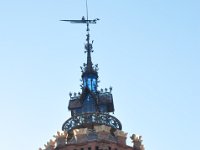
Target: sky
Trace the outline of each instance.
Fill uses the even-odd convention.
[[[91,37],[94,41],[92,59],[94,64],[99,63],[100,88],[106,88],[113,87],[113,95],[115,107],[115,115],[122,123],[123,131],[128,132],[127,144],[132,145],[129,137],[134,133],[142,135],[146,150],[178,150],[199,149],[200,129],[200,56],[200,1],[196,0],[129,0],[123,1],[115,0],[88,0],[89,14],[90,19],[101,18],[96,25],[91,25]],[[67,109],[69,98],[69,92],[80,92],[81,65],[87,60],[84,53],[85,33],[86,26],[82,25],[76,25],[58,21],[62,19],[81,19],[86,13],[84,0],[5,0],[0,0],[0,112],[1,121],[0,128],[1,149],[6,150],[35,150],[44,145],[61,128],[64,121],[70,117],[70,113]]]

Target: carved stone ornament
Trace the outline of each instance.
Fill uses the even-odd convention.
[[[65,138],[66,139],[68,135],[67,132],[63,131],[65,132],[61,131],[62,132],[58,131],[57,130],[57,135],[52,136],[57,139],[56,140],[60,138]]]
[[[133,148],[133,150],[144,150],[144,145],[142,143],[142,136],[139,136],[135,134],[134,134],[129,138],[131,138],[133,143],[134,143]]]
[[[94,126],[95,131],[98,132],[105,132],[110,133],[110,131],[111,127],[103,125],[99,125],[101,126]]]
[[[66,140],[68,136],[67,132],[63,131],[65,132],[61,132],[57,131],[57,135],[52,136],[55,138],[56,143],[56,147],[62,146],[66,144]]]
[[[46,142],[48,143],[44,145],[45,147],[45,149],[43,150],[54,150],[55,146],[55,141],[51,140],[48,142]]]
[[[115,136],[127,137],[127,133],[124,132],[120,130],[117,130],[114,132]]]
[[[88,129],[86,128],[82,128],[80,129],[75,129],[73,130],[74,136],[79,135],[84,135],[88,133]]]

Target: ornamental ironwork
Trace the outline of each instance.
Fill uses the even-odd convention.
[[[86,34],[85,53],[87,53],[87,61],[81,68],[82,75],[81,76],[81,82],[82,80],[81,89],[83,91],[78,94],[74,93],[74,97],[70,92],[70,99],[69,103],[68,108],[71,112],[71,118],[64,122],[62,129],[63,130],[68,132],[74,130],[72,129],[86,128],[90,128],[94,125],[105,125],[111,127],[112,129],[116,129],[121,130],[122,126],[119,120],[116,118],[108,114],[114,112],[114,106],[112,94],[111,95],[112,88],[110,88],[110,93],[107,88],[103,92],[102,88],[99,92],[98,87],[99,80],[98,71],[98,65],[93,65],[91,55],[93,51],[93,39],[91,42],[90,38],[90,34],[89,32],[90,30],[89,25],[92,24],[96,24],[99,20],[98,18],[91,20],[88,17],[88,15],[87,0],[86,1],[87,17],[82,17],[82,19],[80,20],[60,20],[62,21],[79,24],[83,24],[87,25]]]
[[[63,124],[62,129],[62,130],[67,131],[67,132],[72,130],[75,129],[81,128],[85,128],[91,125],[106,125],[111,127],[112,128],[120,130],[122,129],[122,126],[119,120],[113,116],[109,115],[110,114],[96,113],[85,113],[80,115],[74,116],[70,118]]]

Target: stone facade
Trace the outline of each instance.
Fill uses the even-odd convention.
[[[93,129],[85,128],[78,129],[74,129],[70,139],[67,132],[57,132],[57,135],[54,135],[55,140],[51,140],[46,144],[44,149],[40,148],[39,150],[144,150],[144,146],[142,144],[141,136],[138,136],[134,134],[131,137],[132,140],[134,144],[133,147],[127,145],[126,142],[127,137],[127,133],[124,132],[120,130],[117,130],[113,131],[110,126],[101,125],[99,126],[94,126],[94,128]]]

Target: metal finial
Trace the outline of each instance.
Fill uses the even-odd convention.
[[[87,19],[88,21],[88,9],[87,0],[86,1],[86,9]],[[87,21],[87,30],[89,33],[89,23]]]
[[[108,90],[106,87],[105,89],[106,93]]]
[[[71,99],[72,96],[72,93],[70,91],[69,95]]]
[[[110,86],[109,91],[110,89],[110,93],[111,93],[113,88]]]
[[[78,24],[86,24],[87,27],[86,32],[87,30],[86,38],[86,42],[85,47],[86,51],[85,51],[87,54],[87,60],[86,71],[87,71],[91,72],[89,71],[93,70],[92,65],[91,52],[93,52],[92,46],[93,42],[91,44],[90,41],[90,35],[89,31],[90,31],[89,25],[92,24],[97,24],[95,23],[99,20],[98,18],[91,20],[89,20],[88,5],[87,0],[86,1],[86,13],[87,17],[86,15],[87,18],[85,19],[84,15],[81,20],[59,20],[62,21]]]

